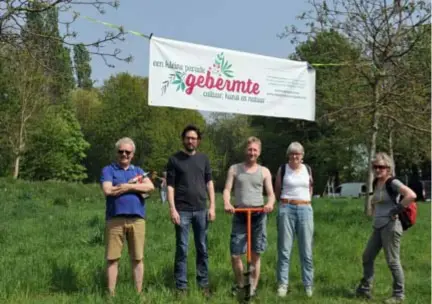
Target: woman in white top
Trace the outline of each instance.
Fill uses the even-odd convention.
[[[286,296],[288,287],[290,258],[295,236],[297,236],[299,249],[303,283],[307,297],[312,297],[313,277],[312,245],[314,228],[313,211],[311,204],[312,186],[312,177],[310,167],[303,164],[304,150],[303,146],[299,142],[294,142],[289,145],[287,152],[288,163],[281,166],[277,173],[275,187],[276,196],[279,200],[279,205],[277,219],[278,243],[278,252],[277,275],[279,286],[278,291],[278,295],[282,297]]]

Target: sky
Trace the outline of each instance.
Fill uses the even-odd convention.
[[[122,26],[127,30],[132,30],[165,38],[270,56],[285,58],[295,50],[288,38],[281,39],[276,36],[283,31],[286,25],[300,25],[296,17],[309,8],[303,1],[273,0],[260,1],[240,0],[229,0],[207,1],[202,0],[172,1],[156,0],[152,1],[142,0],[120,0],[120,6],[116,9],[107,7],[106,13],[101,15],[92,6],[77,6],[81,15]],[[107,51],[119,48],[124,56],[133,55],[133,61],[128,63],[110,59],[110,63],[115,64],[114,68],[109,68],[99,56],[92,56],[92,78],[96,81],[95,85],[99,86],[112,75],[122,72],[127,72],[134,75],[148,76],[149,64],[149,44],[147,39],[128,34],[124,42],[119,42],[114,46],[106,46]],[[77,40],[85,42],[94,42],[98,38],[104,37],[104,33],[110,29],[104,25],[92,22],[84,18],[80,17],[71,28],[78,33]]]

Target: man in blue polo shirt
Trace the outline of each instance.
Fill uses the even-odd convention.
[[[129,138],[123,138],[116,142],[117,161],[103,168],[102,172],[101,181],[103,192],[106,197],[106,231],[105,229],[108,288],[111,296],[114,296],[118,270],[118,262],[121,256],[124,239],[126,236],[133,270],[133,275],[137,292],[141,294],[144,269],[143,258],[145,231],[145,200],[143,195],[154,190],[153,184],[144,171],[139,167],[131,164],[135,150],[135,143]]]

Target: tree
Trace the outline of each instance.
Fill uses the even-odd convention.
[[[367,84],[372,97],[366,100],[367,106],[362,111],[358,109],[356,113],[364,112],[372,114],[369,129],[370,140],[369,145],[368,193],[371,191],[373,175],[371,161],[376,152],[378,134],[382,126],[380,122],[383,117],[392,118],[396,123],[400,117],[391,116],[387,113],[401,113],[392,110],[398,109],[395,99],[391,98],[396,85],[401,74],[395,74],[401,63],[419,42],[420,38],[428,34],[423,25],[430,20],[430,4],[423,1],[412,1],[404,0],[391,3],[379,0],[345,0],[320,1],[310,0],[312,10],[301,15],[300,19],[306,21],[307,31],[301,31],[294,27],[287,28],[280,37],[297,37],[305,34],[310,37],[314,37],[317,33],[323,30],[333,29],[349,39],[361,52],[362,58],[352,63]],[[365,204],[365,211],[370,212],[370,198],[368,195]],[[404,123],[405,128],[415,129],[415,125]]]
[[[35,180],[59,180],[77,182],[82,181],[87,178],[86,169],[82,163],[86,156],[86,151],[89,147],[89,143],[85,140],[80,128],[80,126],[69,104],[51,105],[38,122],[38,123],[29,135],[30,139],[29,148],[24,156],[22,170],[22,174],[24,178]]]
[[[11,0],[5,0],[0,7],[0,45],[7,45],[27,50],[30,55],[33,51],[33,44],[26,41],[23,36],[32,36],[46,43],[55,42],[72,47],[83,43],[78,38],[78,33],[70,30],[72,26],[79,16],[78,9],[86,9],[90,7],[94,8],[101,14],[105,13],[106,9],[110,7],[116,9],[119,5],[119,1],[114,1],[92,0],[88,1],[60,0],[23,0],[19,1]],[[114,65],[108,61],[108,58],[130,62],[132,58],[131,56],[123,57],[119,48],[109,52],[104,51],[103,47],[108,43],[122,41],[124,40],[124,32],[121,27],[115,31],[108,31],[103,38],[96,38],[91,42],[83,44],[90,49],[88,53],[101,56],[107,65],[112,66]],[[61,24],[65,25],[66,31],[63,35],[59,36],[55,34],[43,33],[37,31],[33,31],[24,25],[29,21],[29,15],[41,15],[53,10],[63,12],[64,19],[60,20]]]
[[[91,89],[93,85],[93,81],[91,79],[91,71],[92,73],[90,62],[91,61],[89,53],[83,43],[73,46],[74,54],[74,59],[75,67],[77,82],[78,87],[84,89]]]
[[[85,135],[93,130],[97,130],[97,125],[94,124],[95,119],[98,117],[102,104],[100,93],[99,89],[92,89],[90,90],[77,88],[71,92],[71,101],[73,105],[76,116]]]
[[[39,114],[46,104],[46,99],[43,93],[40,89],[46,80],[43,74],[41,66],[34,63],[27,53],[23,52],[17,52],[13,54],[9,53],[8,60],[2,62],[0,70],[3,72],[0,78],[7,81],[4,84],[4,94],[5,99],[2,103],[0,109],[0,127],[3,131],[3,136],[11,150],[14,157],[13,164],[13,178],[18,178],[20,171],[20,163],[24,154],[27,150],[28,142],[28,131],[33,128]]]
[[[40,13],[28,12],[27,17],[28,22],[23,28],[23,41],[26,46],[32,45],[32,58],[44,67],[44,73],[47,79],[44,89],[50,97],[51,103],[62,103],[66,102],[70,91],[74,88],[75,82],[73,77],[71,57],[70,56],[70,50],[62,44],[58,26],[59,20],[58,7],[54,7]],[[40,36],[47,37],[52,37],[52,39],[40,39]]]

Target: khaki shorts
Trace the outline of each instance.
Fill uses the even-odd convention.
[[[106,223],[105,235],[106,243],[106,260],[115,260],[120,259],[125,237],[126,237],[128,245],[129,255],[133,260],[142,260],[144,251],[145,227],[145,219],[134,217],[130,218],[126,217],[117,217],[108,220]]]

